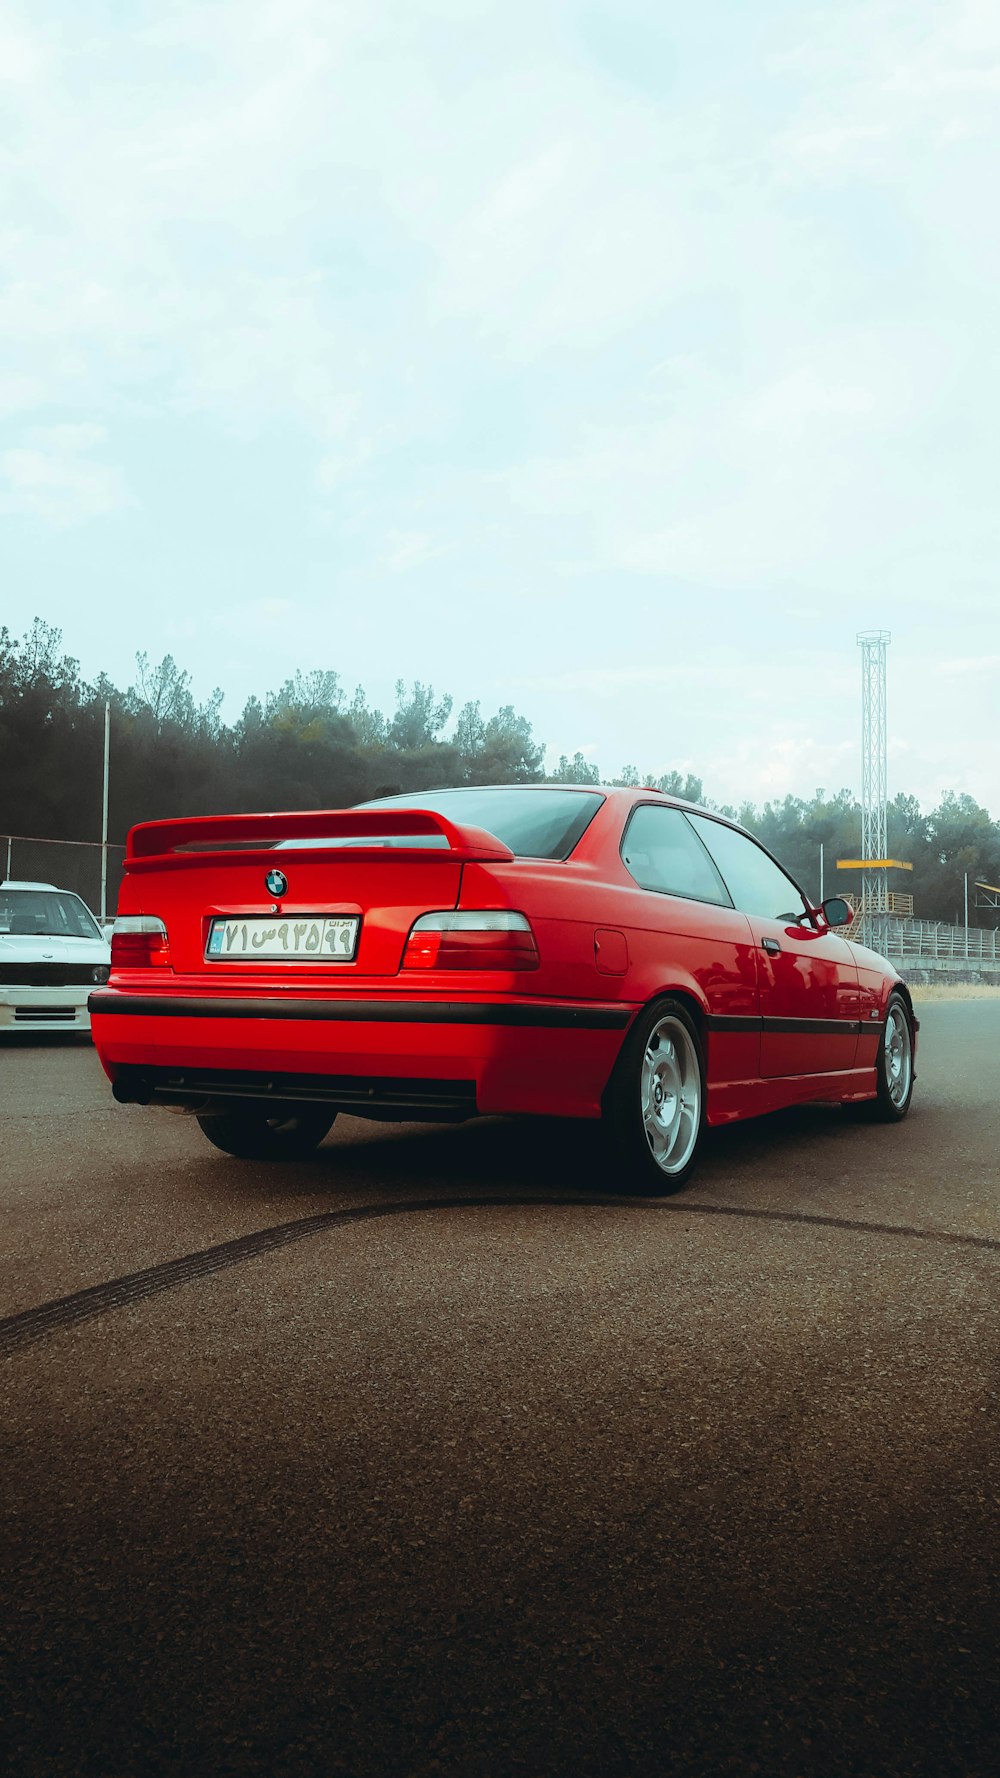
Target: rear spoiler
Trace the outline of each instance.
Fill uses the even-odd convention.
[[[503,842],[481,828],[458,825],[428,809],[400,810],[344,810],[196,817],[141,823],[128,832],[124,868],[126,873],[185,867],[193,863],[274,862],[273,849],[279,841],[299,839],[329,842],[308,848],[311,858],[343,856],[346,849],[337,842],[379,837],[444,836],[449,847],[350,845],[349,856],[356,861],[432,862],[511,861],[515,855]]]

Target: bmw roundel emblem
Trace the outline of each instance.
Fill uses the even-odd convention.
[[[280,870],[272,869],[267,874],[265,878],[265,884],[270,894],[276,897],[280,897],[286,894],[288,886],[287,878]]]

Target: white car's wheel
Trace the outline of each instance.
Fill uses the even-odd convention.
[[[699,1155],[705,1120],[705,1069],[700,1039],[692,1017],[682,1002],[665,996],[640,1014],[627,1037],[606,1095],[604,1121],[616,1174],[616,1189],[649,1195],[665,1195],[678,1191],[689,1180]]]

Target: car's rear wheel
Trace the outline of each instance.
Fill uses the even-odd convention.
[[[894,990],[890,995],[887,1007],[884,1034],[876,1062],[876,1099],[869,1102],[871,1115],[878,1121],[900,1122],[908,1113],[912,1097],[914,1077],[913,1066],[913,1036],[910,1012],[903,995]]]
[[[247,1107],[224,1113],[197,1116],[197,1122],[210,1141],[223,1152],[241,1159],[290,1160],[302,1158],[312,1153],[328,1133],[337,1115],[321,1108],[305,1108],[294,1112]]]
[[[638,1016],[624,1045],[605,1098],[604,1124],[610,1147],[616,1189],[646,1195],[665,1195],[678,1191],[688,1181],[698,1159],[705,1123],[705,1069],[700,1039],[692,1017],[681,1001],[664,997]]]

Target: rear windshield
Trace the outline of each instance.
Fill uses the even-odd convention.
[[[25,936],[67,937],[93,939],[102,937],[99,927],[81,900],[70,892],[7,889],[0,886],[0,935]]]
[[[482,828],[503,842],[516,856],[555,859],[568,858],[604,799],[601,793],[575,789],[514,786],[504,787],[456,789],[376,799],[359,807],[392,809],[419,808],[446,816],[452,823]],[[414,841],[396,839],[394,843],[408,845]],[[448,844],[442,835],[439,843]]]

